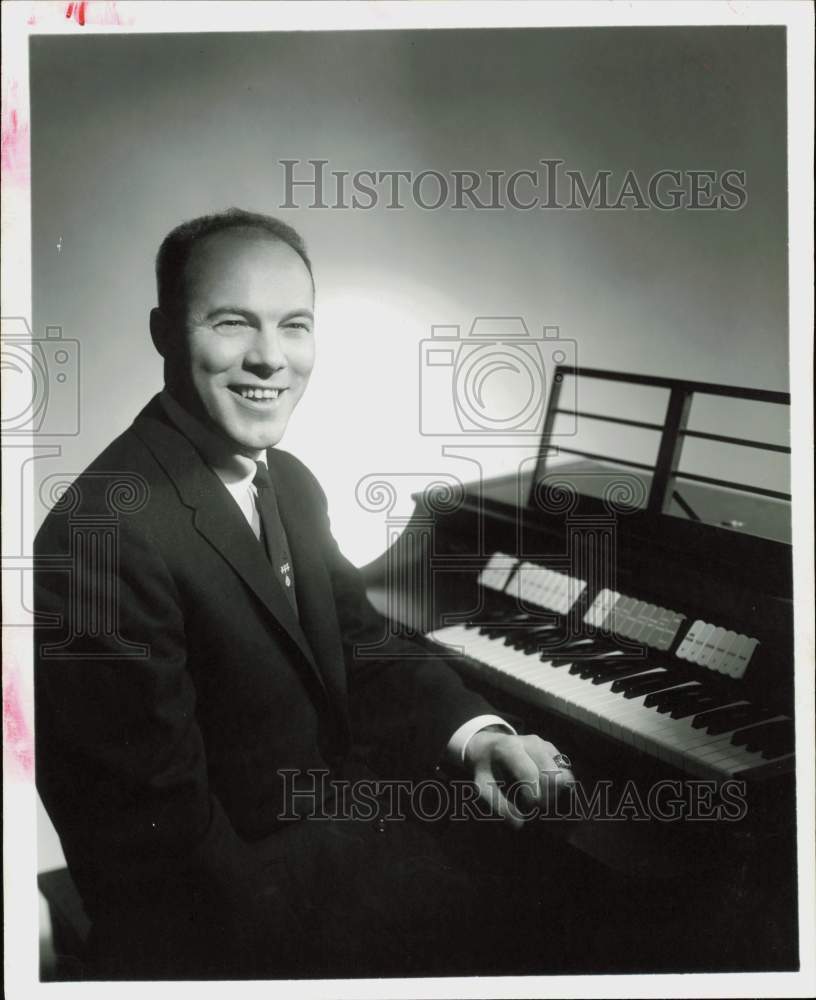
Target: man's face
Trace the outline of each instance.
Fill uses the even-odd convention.
[[[233,230],[207,237],[194,247],[185,271],[184,350],[178,363],[184,370],[172,373],[172,383],[182,400],[243,453],[253,455],[280,442],[294,407],[305,390],[314,362],[312,279],[302,259],[287,245],[254,230]]]

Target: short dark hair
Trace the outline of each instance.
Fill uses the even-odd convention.
[[[213,234],[235,229],[252,229],[262,232],[287,245],[298,254],[306,266],[314,282],[312,267],[303,238],[293,227],[274,217],[237,208],[231,208],[221,212],[198,217],[177,226],[164,238],[158,251],[155,266],[159,308],[167,315],[176,315],[183,301],[185,269],[193,248],[197,242]]]

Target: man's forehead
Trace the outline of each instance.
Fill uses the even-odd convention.
[[[199,291],[227,281],[234,281],[249,278],[256,272],[269,272],[271,278],[276,273],[287,279],[287,283],[303,284],[304,289],[312,290],[311,277],[305,263],[297,252],[285,242],[272,234],[253,228],[227,230],[209,235],[196,242],[192,248],[185,267],[184,278],[188,292]]]
[[[226,230],[210,234],[196,241],[191,248],[187,263],[187,271],[191,273],[213,263],[223,266],[242,258],[254,257],[267,258],[271,261],[278,261],[282,267],[288,264],[299,264],[308,272],[305,264],[299,254],[284,241],[272,234],[259,229],[246,227]]]

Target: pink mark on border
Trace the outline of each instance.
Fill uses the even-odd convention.
[[[68,2],[65,9],[65,19],[73,21],[80,26],[87,24],[100,25],[124,25],[131,22],[125,21],[120,15],[117,9],[117,4],[111,0],[105,3],[93,2],[89,0],[78,0],[78,2]]]
[[[34,771],[34,751],[32,733],[27,721],[21,698],[18,676],[15,668],[11,668],[6,671],[3,683],[3,728],[4,756],[8,764],[14,762],[17,768],[24,778],[32,780]]]
[[[17,82],[12,80],[4,83],[2,98],[2,108],[0,112],[0,167],[3,183],[18,187],[28,187],[30,180],[30,162],[29,129],[27,121],[21,121],[19,109],[20,105]]]
[[[26,24],[33,27],[39,25],[45,28],[57,21],[67,20],[81,27],[88,25],[105,26],[119,26],[128,27],[134,24],[134,17],[125,17],[120,14],[116,0],[73,0],[67,3],[62,0],[38,0],[35,10],[26,18]]]
[[[74,19],[80,26],[84,26],[86,9],[87,4],[85,0],[81,0],[81,2],[68,2],[65,16],[67,20]]]

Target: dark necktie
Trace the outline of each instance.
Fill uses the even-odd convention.
[[[262,462],[256,462],[257,470],[253,482],[257,490],[257,506],[260,518],[262,541],[276,577],[280,583],[293,609],[297,615],[297,609],[292,562],[284,527],[281,520],[273,484],[266,465]]]

